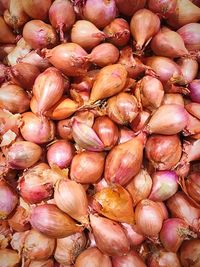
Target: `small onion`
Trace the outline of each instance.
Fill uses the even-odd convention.
[[[198,50],[200,49],[200,27],[199,23],[189,23],[183,26],[184,27],[179,28],[177,32],[178,32],[184,41],[186,47],[189,51],[193,51]]]
[[[136,133],[143,129],[144,129],[144,128],[148,122],[148,121],[150,117],[150,112],[145,110],[140,111],[139,113],[136,117],[131,123],[131,125],[130,125],[132,130]]]
[[[132,138],[136,136],[135,132],[134,132],[128,128],[124,126],[121,126],[119,129],[119,135],[118,144],[121,144],[131,140]]]
[[[23,37],[28,44],[34,49],[50,48],[56,45],[57,41],[57,36],[55,31],[53,27],[49,24],[47,24],[40,20],[31,20],[24,25],[23,30]]]
[[[4,267],[19,267],[20,265],[20,258],[19,254],[15,251],[11,249],[0,249],[0,262],[2,266],[2,267],[6,266]]]
[[[200,79],[196,79],[194,80],[189,84],[190,96],[191,100],[194,102],[200,103]]]
[[[139,255],[133,250],[129,251],[131,252],[126,253],[128,254],[122,256],[118,256],[112,257],[112,266],[115,267],[126,267],[130,266],[139,267],[147,267],[147,266]]]
[[[184,80],[188,83],[192,82],[196,77],[198,72],[198,64],[196,60],[191,58],[183,57],[178,59],[177,63],[180,67],[183,75]]]
[[[184,241],[180,249],[180,261],[183,267],[187,267],[190,265],[193,267],[198,267],[200,264],[199,252],[200,250],[200,239],[196,239],[192,240],[188,240]]]
[[[12,229],[17,232],[23,232],[29,230],[31,228],[30,224],[28,220],[29,218],[29,211],[24,208],[23,207],[19,205],[16,210],[14,214],[8,221],[9,224]]]
[[[63,140],[58,140],[49,147],[47,154],[47,160],[50,166],[56,164],[60,169],[69,167],[70,164],[75,153],[75,151],[74,147],[70,142]]]
[[[76,182],[85,184],[90,183],[94,183],[98,181],[101,177],[104,169],[105,155],[105,153],[88,151],[86,150],[75,155],[72,160],[70,171],[70,175],[71,179],[76,181]]]
[[[97,267],[101,266],[106,267],[112,267],[111,261],[109,257],[109,256],[103,254],[99,249],[95,247],[90,247],[92,248],[88,248],[85,250],[77,257],[74,267],[85,267],[83,266],[92,267]]]
[[[156,251],[150,256],[150,258],[148,262],[148,266],[151,267],[155,267],[166,266],[166,267],[170,266],[177,267],[181,267],[179,259],[176,253],[171,252],[167,252],[164,250],[161,249]]]
[[[57,239],[57,242],[55,251],[54,256],[57,262],[64,265],[69,265],[74,264],[75,261],[79,254],[85,249],[86,245],[86,237],[84,233],[77,233],[61,239]]]
[[[7,156],[7,160],[10,167],[14,169],[23,169],[28,168],[35,164],[40,158],[42,154],[42,150],[40,146],[34,143],[27,141],[17,141],[9,148]]]
[[[25,262],[25,266],[28,267],[54,267],[57,265],[54,265],[53,259],[47,259],[49,260],[36,261],[38,260],[34,261],[31,261],[29,260]]]
[[[132,248],[133,247],[134,247],[139,245],[143,243],[142,242],[146,239],[145,238],[141,233],[136,225],[132,225],[125,223],[123,223],[121,224],[125,232],[125,233],[129,240]]]
[[[53,122],[44,118],[36,116],[33,112],[27,112],[22,114],[22,126],[20,127],[20,131],[24,139],[27,141],[33,142],[37,144],[41,144],[49,142],[53,140],[55,135],[55,127]]]
[[[200,172],[192,172],[187,178],[186,182],[185,180],[187,191],[188,193],[191,198],[199,203],[200,203]]]
[[[51,204],[43,204],[33,208],[30,219],[30,222],[33,228],[47,236],[53,238],[63,238],[71,235],[77,232],[82,232],[82,227],[79,225],[70,217],[65,213],[58,209],[55,205]]]
[[[73,140],[71,126],[71,121],[70,119],[67,119],[63,120],[59,120],[57,124],[56,130],[58,135],[63,139],[70,141],[72,141]]]
[[[170,104],[174,104],[184,106],[184,100],[182,95],[177,93],[166,93],[164,96],[163,101],[163,105]]]
[[[104,253],[111,256],[118,256],[126,254],[130,249],[130,245],[128,240],[121,226],[117,223],[111,220],[95,215],[90,214],[90,221],[97,247]]]
[[[148,8],[153,12],[164,18],[168,18],[171,15],[173,15],[176,9],[177,4],[177,0],[163,0],[159,1],[149,0],[148,3]]]
[[[195,117],[200,120],[200,103],[190,102],[192,103],[189,103],[185,105],[185,108],[189,113]]]
[[[132,1],[128,0],[115,0],[118,10],[119,8],[120,13],[121,13],[126,16],[131,16],[138,10],[144,7],[146,3],[146,0],[130,0]]]
[[[38,19],[45,20],[47,18],[49,9],[51,5],[52,0],[43,0],[42,2],[37,0],[21,0],[22,2],[23,7],[25,11],[30,17],[34,19]]]
[[[0,184],[0,219],[6,219],[11,213],[15,208],[18,202],[18,198],[16,193],[1,177]]]
[[[162,213],[160,212],[160,208],[157,204],[157,203],[152,201],[148,199],[142,199],[137,205],[135,211],[135,216],[136,224],[143,235],[151,237],[156,238],[160,231],[162,227],[163,219]]]
[[[0,16],[0,26],[1,30],[0,37],[0,43],[6,44],[9,43],[11,44],[16,43],[16,37],[12,32],[10,28],[8,26],[4,20],[2,16]]]

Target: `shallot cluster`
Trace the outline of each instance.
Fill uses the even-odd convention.
[[[200,267],[200,67],[200,0],[194,0],[41,0],[0,0],[0,267],[168,267]]]

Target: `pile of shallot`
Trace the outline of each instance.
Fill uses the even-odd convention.
[[[187,267],[200,267],[200,67],[200,0],[179,0],[0,0],[0,267]]]

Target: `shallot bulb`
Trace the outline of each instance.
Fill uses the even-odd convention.
[[[10,249],[6,249],[6,248],[4,249],[0,249],[0,261],[2,266],[11,267],[16,267],[20,266],[20,257],[18,253],[14,250]]]
[[[142,8],[144,8],[145,4],[146,4],[146,0],[130,0],[132,1],[128,0],[115,0],[118,10],[119,8],[120,13],[121,13],[126,16],[131,16],[138,10]]]
[[[36,0],[21,0],[24,10],[30,17],[34,19],[45,20],[47,18],[49,9],[51,5],[52,1],[53,0],[42,0],[44,1]]]
[[[188,83],[192,82],[196,77],[198,72],[198,63],[195,59],[191,58],[184,57],[179,59],[178,59],[177,63],[180,67],[183,75],[184,80]]]
[[[10,28],[8,26],[4,20],[2,16],[0,16],[0,26],[1,30],[0,37],[0,42],[4,44],[10,43],[12,44],[16,43],[16,37],[12,32]]]
[[[194,239],[192,240],[188,240],[184,241],[180,249],[180,261],[183,267],[184,266],[190,266],[187,264],[191,263],[193,266],[194,267],[198,267],[200,263],[199,255],[200,241],[199,239]]]
[[[116,256],[112,257],[112,261],[113,267],[123,267],[127,266],[142,267],[147,267],[147,266],[142,259],[135,250],[131,250],[131,251],[126,254],[127,255],[120,256]]]
[[[160,250],[155,251],[150,257],[148,260],[148,266],[150,267],[165,266],[182,267],[180,264],[179,258],[178,258],[177,254],[172,252],[168,252],[164,250],[160,249]]]
[[[189,23],[178,29],[177,33],[181,36],[185,44],[186,48],[190,51],[195,51],[200,49],[200,24],[198,23]]]
[[[162,0],[158,1],[150,0],[148,2],[148,8],[153,12],[164,18],[168,18],[169,16],[174,14],[176,9],[177,4],[177,0]]]

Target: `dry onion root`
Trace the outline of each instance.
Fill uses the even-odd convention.
[[[0,0],[0,267],[126,267],[130,266],[143,267],[200,267],[200,94],[200,0],[194,0],[63,0]]]

